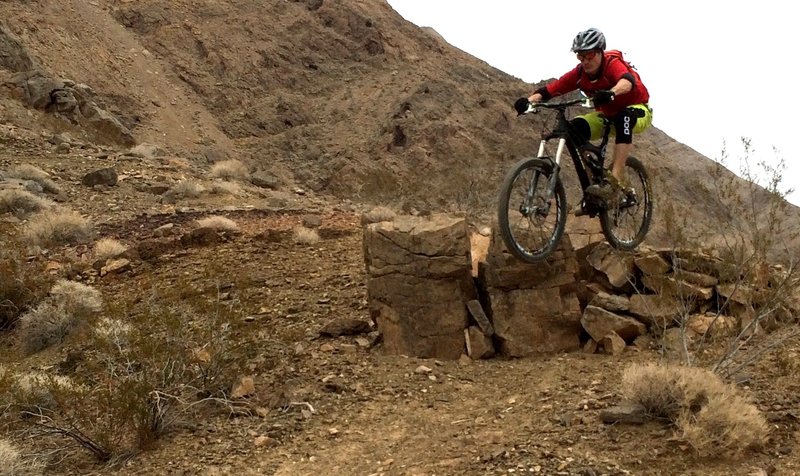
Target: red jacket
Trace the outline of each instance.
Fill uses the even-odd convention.
[[[649,94],[636,71],[630,68],[617,55],[605,51],[600,68],[594,78],[588,75],[580,64],[556,80],[546,85],[548,95],[559,96],[579,89],[584,92],[587,96],[592,97],[597,90],[610,89],[623,77],[630,80],[633,84],[632,90],[628,93],[617,95],[612,102],[595,108],[608,117],[612,117],[628,106],[649,102]]]

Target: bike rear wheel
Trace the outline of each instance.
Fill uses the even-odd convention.
[[[560,178],[556,177],[555,189],[552,198],[548,198],[550,181],[553,171],[553,165],[549,160],[536,158],[519,161],[507,174],[500,190],[498,209],[498,221],[500,232],[508,250],[517,258],[529,264],[544,261],[556,248],[563,234],[567,217],[567,207],[565,191]]]
[[[642,163],[634,157],[628,157],[624,172],[625,176],[623,182],[627,188],[622,197],[611,202],[600,214],[600,221],[603,234],[611,245],[617,249],[627,251],[635,249],[644,239],[649,229],[651,223],[653,210],[653,202],[652,191],[647,172]]]

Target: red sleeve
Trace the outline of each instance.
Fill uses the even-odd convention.
[[[562,95],[574,91],[578,88],[578,82],[580,74],[578,65],[576,67],[565,74],[556,80],[547,85],[547,90],[553,97]]]
[[[630,72],[623,62],[615,58],[609,61],[605,66],[603,74],[609,81],[614,86],[622,77]]]

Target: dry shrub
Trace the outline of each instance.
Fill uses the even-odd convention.
[[[9,476],[36,475],[41,474],[44,468],[42,464],[34,459],[24,457],[16,447],[12,443],[5,439],[0,439],[0,476]]]
[[[207,417],[206,411],[216,409],[226,415],[248,413],[251,407],[230,401],[228,395],[235,379],[246,371],[249,359],[257,356],[257,350],[235,340],[242,317],[241,311],[221,301],[210,301],[204,296],[193,297],[193,280],[188,278],[166,288],[155,281],[144,289],[142,295],[121,296],[104,307],[104,319],[99,319],[92,332],[87,332],[82,343],[91,352],[91,358],[81,359],[80,371],[72,376],[73,386],[62,385],[54,378],[45,379],[45,392],[40,400],[48,405],[31,406],[32,398],[20,398],[20,392],[9,392],[10,397],[0,393],[0,401],[5,401],[11,411],[0,412],[0,426],[25,436],[40,454],[60,454],[77,446],[86,450],[102,462],[117,461],[149,448],[173,423]],[[197,361],[193,349],[204,348],[209,358]],[[220,267],[208,271],[207,279],[224,272]],[[0,392],[3,387],[3,372],[0,366]],[[36,384],[43,382],[38,377],[29,379]],[[197,315],[207,316],[198,321]]]
[[[124,349],[129,346],[130,336],[133,330],[132,326],[118,319],[102,318],[97,323],[94,329],[94,334],[101,340],[119,349]]]
[[[111,238],[104,238],[97,241],[94,246],[93,253],[96,260],[105,260],[119,256],[127,250],[127,246],[115,239]]]
[[[199,182],[192,180],[182,180],[175,184],[166,194],[177,199],[184,198],[198,198],[206,191],[205,187]]]
[[[33,213],[49,209],[53,206],[52,202],[46,199],[37,196],[27,191],[15,189],[0,190],[0,214],[11,213],[20,218],[24,218]]]
[[[220,181],[213,181],[210,192],[213,194],[222,195],[229,195],[240,196],[244,194],[244,190],[240,184],[234,182]]]
[[[91,287],[80,283],[63,280],[59,280],[52,288],[49,296],[36,307],[22,316],[19,321],[18,336],[22,348],[28,353],[34,353],[61,342],[74,331],[86,323],[87,319],[96,314],[101,310],[103,302],[99,291]]]
[[[247,180],[250,174],[247,166],[242,162],[236,159],[227,160],[218,162],[213,165],[209,172],[210,177],[215,178],[220,178],[226,180]]]
[[[298,226],[293,229],[293,238],[294,242],[299,244],[306,245],[312,245],[318,243],[320,240],[319,234],[316,230],[304,227],[305,226]]]
[[[707,403],[696,413],[684,413],[678,423],[684,438],[701,456],[724,456],[733,458],[740,457],[747,450],[760,448],[768,439],[769,427],[766,420],[756,407],[734,392],[727,392],[711,395]]]
[[[13,237],[5,236],[0,236],[0,288],[0,329],[9,328],[16,323],[19,316],[25,313],[44,297],[51,285],[52,278],[47,274],[43,272],[42,265],[36,262],[29,262],[23,245]]]
[[[674,419],[680,414],[683,398],[682,390],[677,383],[681,374],[675,368],[650,364],[651,365],[629,367],[623,372],[622,383],[622,394],[629,400],[641,404],[650,416],[661,418]]]
[[[46,172],[32,165],[26,164],[21,164],[10,169],[5,173],[9,177],[24,180],[29,180],[38,183],[46,193],[57,194],[61,193],[60,188],[50,179],[50,175]]]
[[[89,222],[76,212],[62,209],[54,209],[35,215],[24,228],[23,233],[28,243],[38,246],[72,244],[87,241],[92,237],[93,229]]]
[[[216,215],[213,215],[197,220],[198,225],[203,228],[210,228],[215,230],[234,231],[238,230],[238,225],[232,220],[225,217]]]
[[[623,395],[628,399],[642,405],[651,416],[670,419],[674,421],[682,414],[687,411],[694,412],[710,399],[710,395],[722,394],[728,391],[728,386],[717,375],[710,371],[702,368],[673,365],[643,364],[630,366],[623,372],[622,389]]]
[[[387,221],[392,221],[396,217],[396,213],[392,210],[386,207],[380,206],[367,212],[362,215],[361,220],[362,225]]]
[[[68,377],[60,375],[53,375],[40,372],[28,372],[30,373],[18,374],[12,376],[11,390],[14,396],[14,400],[25,408],[30,410],[39,409],[46,409],[53,410],[57,408],[58,404],[56,400],[55,394],[59,392],[80,392],[86,390]]]
[[[765,442],[768,432],[768,424],[756,407],[746,401],[734,386],[724,383],[718,376],[709,370],[693,367],[670,365],[645,364],[632,366],[623,371],[622,392],[628,400],[641,404],[651,416],[668,419],[677,426],[685,438],[699,454],[704,456],[716,454],[732,457],[740,456],[746,450],[756,448]]]

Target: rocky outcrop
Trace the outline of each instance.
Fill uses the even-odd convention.
[[[10,91],[10,95],[29,107],[54,114],[74,124],[81,124],[94,133],[96,140],[101,143],[133,146],[136,142],[131,132],[118,118],[95,102],[94,93],[89,86],[66,79],[55,77],[37,68],[16,73],[2,85]]]
[[[499,353],[507,357],[579,350],[617,355],[647,333],[677,344],[676,335],[686,335],[690,339],[713,332],[737,332],[750,326],[755,333],[759,327],[751,325],[759,309],[769,304],[771,320],[791,318],[800,308],[800,292],[794,287],[781,287],[786,275],[778,268],[732,266],[717,258],[695,250],[650,249],[645,247],[635,252],[621,252],[600,241],[575,250],[566,234],[555,253],[545,262],[533,265],[520,262],[505,250],[501,237],[491,232],[488,244],[474,233],[470,236],[464,219],[441,216],[429,217],[400,217],[394,221],[368,225],[364,232],[364,247],[368,273],[368,295],[371,313],[383,335],[386,352],[421,357],[457,358],[465,352],[473,358],[486,358]],[[775,301],[776,292],[785,294],[778,306]],[[469,249],[480,243],[474,254]]]

